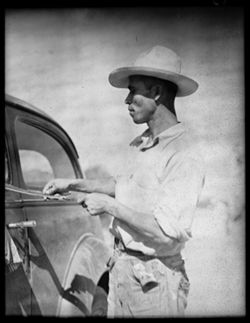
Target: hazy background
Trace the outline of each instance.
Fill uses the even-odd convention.
[[[6,11],[5,38],[5,83],[7,93],[29,102],[48,113],[62,125],[74,141],[79,154],[82,168],[89,174],[94,174],[93,169],[100,174],[117,174],[123,162],[129,142],[145,129],[145,125],[137,126],[132,123],[124,101],[128,91],[111,87],[108,82],[108,74],[115,68],[127,65],[138,54],[157,44],[166,46],[177,52],[182,59],[182,73],[199,82],[199,89],[194,95],[176,99],[176,109],[178,117],[193,132],[197,139],[195,144],[200,148],[207,166],[207,174],[206,183],[201,202],[194,222],[193,239],[188,243],[185,251],[186,263],[192,286],[187,314],[196,316],[239,315],[244,313],[245,289],[245,270],[244,218],[245,214],[244,157],[244,56],[243,10],[239,7],[207,7],[123,8],[106,8],[11,10]]]

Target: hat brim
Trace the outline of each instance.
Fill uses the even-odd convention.
[[[125,67],[116,69],[110,73],[109,77],[109,81],[112,86],[119,88],[127,88],[129,84],[129,76],[136,75],[141,75],[150,76],[170,81],[177,85],[178,87],[176,96],[180,97],[187,96],[195,92],[198,88],[198,83],[190,78],[183,75],[159,69],[148,68],[144,67]]]

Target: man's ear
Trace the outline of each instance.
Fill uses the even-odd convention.
[[[162,93],[162,89],[161,85],[154,85],[153,87],[152,85],[151,91],[152,99],[154,99],[157,104],[159,99],[160,98]]]

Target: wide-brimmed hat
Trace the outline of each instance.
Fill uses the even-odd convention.
[[[151,49],[140,55],[131,66],[124,67],[118,68],[111,72],[109,76],[109,81],[112,86],[120,88],[127,88],[129,84],[128,80],[129,76],[136,75],[141,75],[150,76],[170,81],[178,86],[178,88],[176,96],[180,97],[189,95],[195,92],[198,87],[198,83],[190,78],[181,74],[181,60],[179,56],[174,52],[168,48],[161,46],[156,46]]]

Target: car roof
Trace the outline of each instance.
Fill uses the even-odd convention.
[[[46,113],[33,105],[27,102],[17,98],[11,95],[7,94],[5,94],[5,100],[6,102],[19,107],[23,108],[27,110],[29,110],[49,119],[53,122],[54,122],[58,123]]]
[[[78,153],[74,144],[72,140],[62,126],[57,122],[50,116],[46,113],[38,108],[27,102],[17,98],[11,95],[7,94],[5,94],[5,102],[22,109],[22,110],[26,110],[31,111],[31,112],[43,117],[44,118],[45,118],[54,124],[62,130],[67,137],[71,143],[78,157]]]

